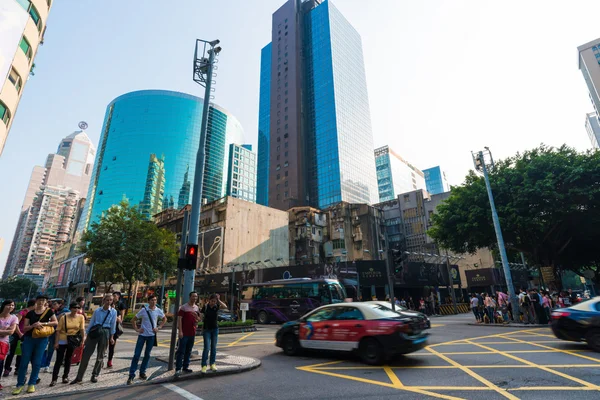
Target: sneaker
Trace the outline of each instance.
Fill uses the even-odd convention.
[[[129,377],[127,381],[127,385],[132,385],[133,383],[134,378],[133,377]]]
[[[97,377],[93,375],[92,374],[91,381],[93,383],[97,383],[98,381]]]
[[[210,367],[211,371],[215,371],[216,373],[217,369],[215,364],[211,364]]]
[[[112,361],[108,361],[106,369],[107,368],[112,368],[113,366],[113,365]]]
[[[193,373],[194,371],[188,368],[184,368],[183,371],[185,373]]]
[[[3,375],[3,377],[8,377],[10,375],[11,369],[5,369]]]
[[[140,373],[139,375],[139,379],[142,380],[146,380],[148,379],[146,374],[144,373]]]
[[[177,377],[181,375],[182,373],[182,371],[180,370],[176,370],[175,372],[175,376]]]
[[[54,387],[56,384],[58,382],[53,380],[50,384],[49,386],[52,387]]]
[[[14,388],[16,389],[12,392],[12,395],[17,395],[21,394],[23,390],[23,386],[19,387]]]
[[[206,373],[207,372],[207,368],[206,366],[202,366],[201,371],[202,373]]]
[[[35,386],[33,385],[29,385],[26,392],[29,393],[35,393]]]

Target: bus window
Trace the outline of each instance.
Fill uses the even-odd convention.
[[[329,289],[331,293],[331,303],[337,303],[344,302],[345,298],[345,295],[340,285],[338,284],[329,284]]]

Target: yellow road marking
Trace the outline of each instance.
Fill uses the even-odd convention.
[[[487,386],[487,387],[512,400],[520,400],[515,396],[514,396],[506,391],[506,390],[499,387],[483,377],[472,371],[471,369],[467,368],[455,361],[438,352],[434,349],[429,346],[425,349],[435,354],[442,359],[461,370],[482,383]]]
[[[529,342],[518,339],[512,338],[506,338],[516,342],[529,344],[530,345],[553,350],[554,352],[558,352],[568,354],[577,357],[593,361],[598,362],[600,363],[600,359],[596,359],[596,358],[583,355],[575,353],[575,352],[568,350],[559,349],[544,345],[535,343],[536,342]]]
[[[233,346],[238,343],[247,338],[255,334],[255,332],[252,332],[243,336],[237,340],[229,344],[229,346]]]
[[[441,327],[447,325],[445,324],[433,324],[432,323],[431,328]]]
[[[391,382],[393,383],[395,387],[402,387],[404,386],[397,376],[390,367],[386,365],[383,368]]]
[[[328,365],[332,365],[341,363],[344,361],[329,361],[331,362],[326,362],[313,365],[302,367],[297,367],[300,368],[309,368],[322,367]]]
[[[503,355],[514,360],[537,368],[550,373],[554,374],[581,384],[587,387],[598,389],[600,390],[600,387],[591,383],[575,377],[566,374],[547,367],[539,366],[534,363],[524,359],[515,356],[511,354],[482,345],[472,342],[476,346],[480,347],[487,350],[493,351],[497,354]]]
[[[594,391],[598,389],[586,387],[580,387],[566,386],[562,387],[558,386],[559,387],[526,387],[512,388],[508,390],[515,391],[538,391],[536,390],[543,391]]]

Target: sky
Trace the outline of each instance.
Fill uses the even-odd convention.
[[[585,113],[593,111],[577,61],[577,46],[600,37],[600,2],[596,0],[569,2],[546,0],[487,2],[472,0],[432,0],[428,2],[396,0],[333,0],[336,6],[362,36],[375,147],[389,145],[417,168],[425,169],[440,164],[452,186],[461,184],[472,165],[471,152],[488,146],[497,160],[544,143],[553,146],[568,145],[583,151],[591,146],[584,127]],[[43,164],[48,154],[54,152],[62,138],[74,132],[82,119],[89,124],[88,135],[97,145],[107,104],[122,93],[144,89],[168,89],[202,96],[203,89],[192,81],[192,64],[195,39],[221,39],[221,48],[214,101],[237,117],[244,127],[247,143],[257,144],[260,51],[271,38],[271,15],[285,0],[223,0],[215,1],[181,0],[175,1],[63,0],[53,2],[43,45],[36,56],[35,75],[27,83],[0,162],[0,238],[5,238],[4,250],[0,250],[0,271],[4,268],[32,167]]]

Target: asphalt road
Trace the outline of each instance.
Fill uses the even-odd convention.
[[[174,385],[136,386],[129,388],[68,397],[87,400],[111,398],[128,399],[153,399],[166,398],[195,400],[264,399],[398,399],[473,399],[477,400],[571,398],[600,399],[600,354],[590,351],[585,345],[558,341],[547,328],[521,329],[465,325],[473,318],[469,315],[434,318],[428,348],[381,367],[371,367],[361,364],[356,357],[317,353],[308,354],[301,357],[287,357],[273,345],[273,335],[278,326],[268,326],[253,334],[220,335],[220,350],[260,358],[263,364],[259,369],[241,374],[181,382]],[[125,341],[121,345],[134,345]]]

